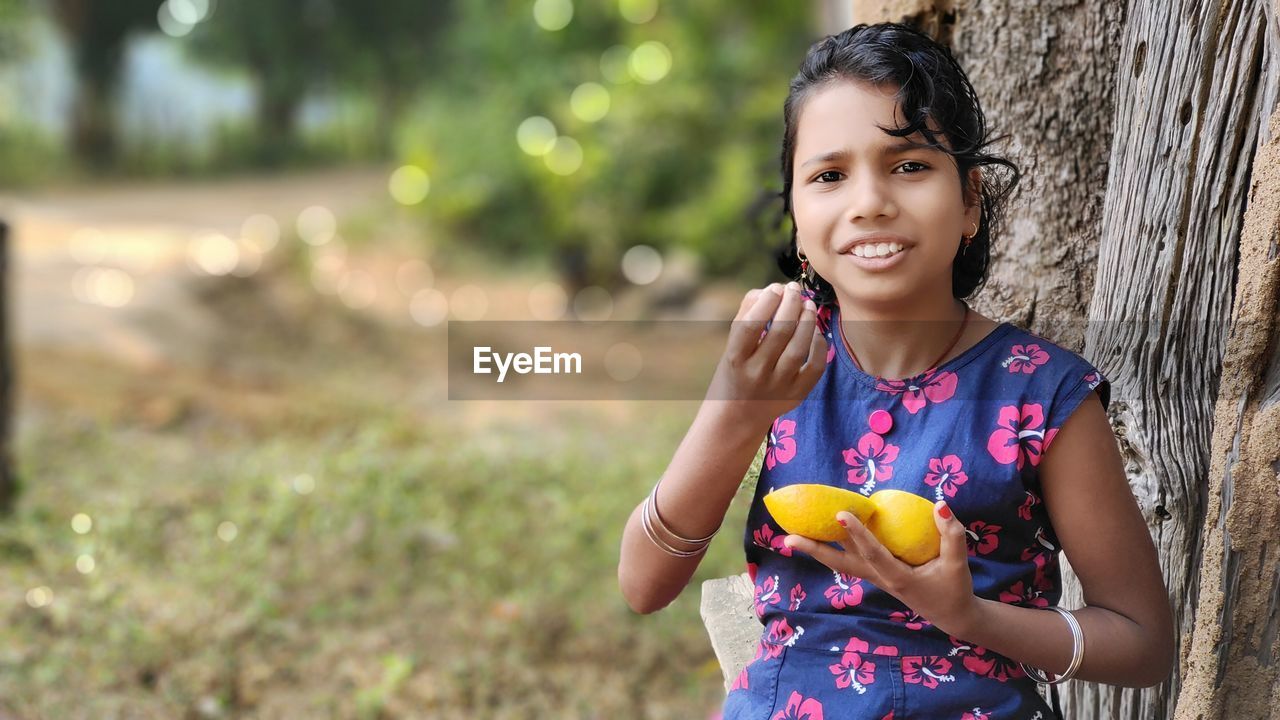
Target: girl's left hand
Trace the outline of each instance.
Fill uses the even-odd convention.
[[[840,512],[836,517],[847,529],[848,541],[837,544],[840,550],[801,535],[786,535],[784,544],[807,554],[833,570],[867,580],[895,597],[939,629],[958,637],[970,627],[979,605],[968,563],[968,553],[964,527],[943,501],[934,505],[934,519],[942,538],[939,557],[919,566],[912,566],[896,558],[852,513]]]

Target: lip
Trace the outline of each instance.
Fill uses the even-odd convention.
[[[888,270],[901,263],[904,256],[909,253],[912,248],[906,245],[901,251],[888,257],[880,258],[859,257],[850,253],[843,253],[840,257],[850,260],[861,269],[873,272],[878,272]]]
[[[905,237],[897,234],[884,232],[877,232],[858,235],[848,240],[838,249],[838,253],[843,254],[849,253],[852,249],[858,245],[867,244],[890,243],[897,243],[902,245],[906,248],[910,248],[914,244]]]

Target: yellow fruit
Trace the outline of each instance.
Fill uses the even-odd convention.
[[[836,513],[843,511],[850,512],[865,524],[873,514],[873,500],[851,491],[826,485],[802,483],[786,486],[766,494],[762,500],[775,521],[789,534],[800,535],[823,542],[837,541],[848,538],[847,530],[836,521]]]
[[[933,516],[933,503],[926,499],[906,491],[894,490],[881,490],[872,494],[870,498],[876,509],[866,526],[896,558],[914,566],[921,565],[939,556],[941,538]]]
[[[785,532],[810,538],[822,542],[843,541],[848,539],[848,531],[837,522],[835,515],[842,511],[851,512],[897,558],[916,567],[939,556],[941,539],[933,515],[933,502],[912,493],[899,490],[880,490],[867,497],[845,489],[819,484],[802,483],[784,487],[765,494],[763,501],[771,516]]]

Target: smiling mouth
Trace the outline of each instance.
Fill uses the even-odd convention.
[[[890,242],[892,243],[867,243],[855,246],[845,254],[866,258],[887,258],[895,255],[906,249],[904,245]]]

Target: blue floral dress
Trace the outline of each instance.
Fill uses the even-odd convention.
[[[900,381],[879,381],[857,368],[839,336],[837,309],[822,309],[818,325],[828,339],[827,370],[803,403],[774,421],[749,512],[744,542],[748,572],[754,584],[754,607],[763,629],[754,660],[743,669],[724,700],[723,720],[1050,720],[1054,714],[1016,661],[936,629],[899,600],[864,579],[839,573],[781,544],[786,533],[773,521],[761,499],[770,490],[797,483],[823,483],[868,495],[880,489],[906,490],[933,501],[945,499],[966,529],[970,567],[977,596],[1025,607],[1049,608],[1060,596],[1059,544],[1041,496],[1037,468],[1059,429],[1076,408],[1091,395],[1108,404],[1111,385],[1093,365],[1074,353],[1005,322],[972,347],[926,374]]]

